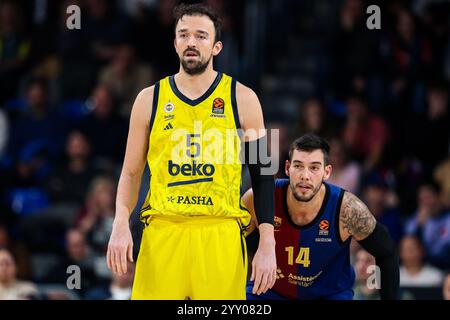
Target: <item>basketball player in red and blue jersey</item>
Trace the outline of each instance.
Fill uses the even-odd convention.
[[[284,168],[289,179],[277,179],[275,183],[275,209],[274,226],[276,245],[277,279],[273,288],[259,295],[252,294],[252,283],[248,282],[247,299],[287,299],[306,300],[315,299],[348,300],[353,299],[354,270],[350,263],[350,243],[352,238],[359,242],[365,249],[375,257],[379,272],[380,299],[396,299],[399,285],[399,277],[398,256],[393,242],[386,228],[377,222],[364,203],[353,194],[334,185],[325,182],[331,174],[332,168],[329,162],[329,144],[319,136],[309,133],[295,140],[290,147],[289,156]],[[254,223],[249,230],[250,233],[257,223],[253,210],[253,193],[251,188],[242,198],[252,215]]]

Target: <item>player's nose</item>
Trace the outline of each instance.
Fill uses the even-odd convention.
[[[189,48],[194,48],[195,50],[196,46],[196,40],[195,36],[191,35],[192,36],[189,36],[187,44]]]
[[[301,181],[309,181],[310,179],[309,173],[308,170],[304,170],[300,173],[300,177]]]

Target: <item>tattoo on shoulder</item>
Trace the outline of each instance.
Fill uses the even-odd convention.
[[[340,221],[344,229],[357,240],[363,239],[370,235],[374,229],[376,224],[376,220],[367,207],[363,202],[354,195],[348,192],[346,192],[343,199],[341,208],[340,217]]]

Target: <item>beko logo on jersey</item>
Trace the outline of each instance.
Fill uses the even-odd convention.
[[[180,174],[184,176],[205,176],[209,177],[213,175],[215,171],[214,165],[208,164],[198,163],[194,160],[191,164],[187,163],[180,165],[172,162],[172,160],[169,160],[168,165],[168,171],[170,175],[175,176]]]
[[[175,197],[171,196],[167,198],[168,201],[172,203],[182,204],[191,205],[201,205],[212,206],[213,204],[211,197],[207,196],[185,196],[179,195]]]

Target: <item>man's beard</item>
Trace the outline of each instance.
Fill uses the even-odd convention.
[[[290,187],[293,195],[296,200],[302,202],[308,202],[312,200],[319,191],[323,182],[323,179],[322,181],[316,188],[312,190],[312,194],[309,196],[303,196],[296,192],[296,186],[291,183],[290,182]]]
[[[197,75],[203,73],[206,69],[212,57],[212,54],[207,61],[203,63],[200,58],[198,61],[190,61],[188,62],[182,58],[179,59],[183,69],[187,74],[192,75]],[[199,57],[200,57],[200,53],[197,53]]]

